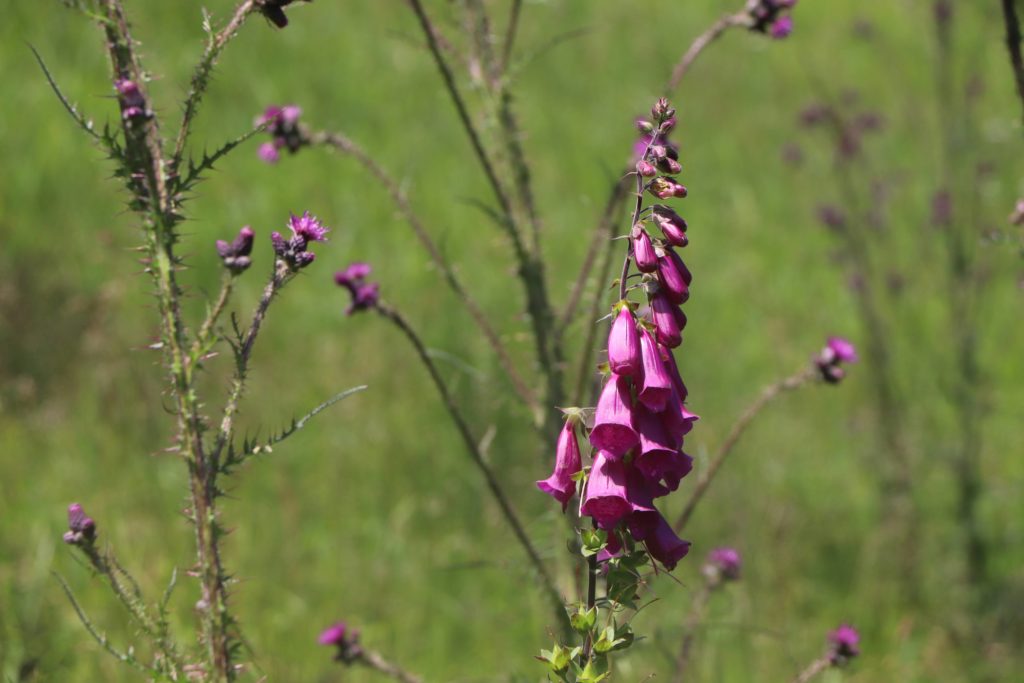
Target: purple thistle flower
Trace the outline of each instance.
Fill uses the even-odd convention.
[[[239,232],[238,236],[230,243],[223,240],[216,240],[216,250],[226,268],[237,274],[247,269],[251,264],[250,256],[254,241],[254,231],[248,226],[244,226]]]
[[[614,374],[625,377],[636,375],[641,369],[640,346],[635,317],[628,305],[622,304],[611,328],[608,340],[608,355],[609,367]]]
[[[789,36],[793,29],[793,21],[791,16],[786,15],[778,18],[771,25],[770,32],[772,39],[783,39]]]
[[[850,363],[858,362],[858,357],[854,345],[849,341],[843,338],[834,336],[828,338],[826,348],[832,353],[839,362]]]
[[[720,578],[726,580],[736,580],[740,578],[741,562],[741,558],[740,554],[736,549],[729,547],[721,547],[712,550],[709,554],[708,559],[708,566],[709,570],[715,578]]]
[[[326,241],[326,235],[329,231],[316,217],[311,215],[309,211],[304,211],[301,217],[297,217],[292,213],[289,222],[289,226],[295,236],[300,236],[308,242],[319,241]]]
[[[643,374],[642,386],[638,393],[638,400],[653,412],[659,413],[664,410],[673,391],[673,381],[663,361],[656,341],[647,329],[643,329],[640,333],[640,343]]]
[[[258,149],[258,155],[261,160],[269,164],[274,164],[278,162],[280,158],[280,154],[277,145],[272,142],[267,142],[260,145]]]
[[[658,258],[652,243],[650,237],[639,223],[633,227],[631,235],[632,244],[635,262],[638,270],[649,273],[656,271],[658,264]]]
[[[826,345],[814,360],[821,373],[823,378],[826,382],[834,384],[840,382],[845,376],[845,371],[842,367],[843,364],[858,362],[858,357],[854,345],[849,341],[840,337],[829,337]]]
[[[345,663],[351,663],[362,655],[362,650],[359,644],[359,632],[351,628],[344,622],[337,622],[321,632],[318,638],[318,644],[328,646],[332,646],[338,649],[336,659]]]
[[[275,163],[280,159],[280,149],[287,149],[290,153],[294,153],[307,144],[308,140],[300,125],[301,108],[295,105],[268,106],[262,115],[255,120],[256,126],[265,126],[273,141],[261,145],[258,151],[259,158],[268,163]]]
[[[632,407],[628,380],[612,374],[607,381],[597,404],[595,415],[595,424],[590,434],[590,442],[595,449],[606,452],[609,457],[619,459],[639,443],[639,437],[632,425]]]
[[[115,88],[118,93],[122,111],[122,116],[125,120],[147,115],[145,100],[137,83],[128,79],[120,79],[114,83]]]
[[[829,657],[833,666],[842,666],[855,657],[860,653],[859,647],[860,635],[853,626],[843,624],[828,634],[828,640],[830,644],[830,652]]]
[[[369,264],[361,262],[356,262],[349,265],[345,270],[335,273],[334,277],[335,283],[347,289],[351,296],[351,302],[345,312],[346,315],[351,315],[356,312],[373,308],[379,302],[379,283],[366,283],[364,279],[369,276],[372,270]]]
[[[566,510],[569,501],[576,492],[576,482],[572,478],[582,470],[581,454],[575,429],[575,419],[571,416],[564,424],[558,439],[556,450],[556,459],[554,471],[548,479],[535,482],[539,489],[553,497],[561,503],[563,512]]]
[[[64,542],[71,545],[90,546],[94,542],[96,535],[96,525],[93,519],[86,514],[82,506],[76,502],[68,506],[68,530],[63,536]]]
[[[675,251],[668,247],[664,252],[664,256],[658,259],[658,272],[661,289],[672,303],[678,305],[686,302],[689,297],[689,286],[692,281],[692,276],[689,270]]]
[[[581,514],[592,517],[600,528],[611,529],[634,510],[627,491],[627,481],[626,466],[620,459],[600,449],[594,458],[580,510]]]

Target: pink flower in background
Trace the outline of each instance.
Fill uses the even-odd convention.
[[[736,580],[740,577],[741,563],[741,557],[739,552],[735,548],[727,547],[721,547],[712,550],[709,554],[708,559],[708,564],[711,569],[719,577],[726,580]]]
[[[830,646],[830,660],[834,666],[843,666],[850,660],[859,655],[859,649],[860,635],[855,628],[844,623],[827,635]]]
[[[349,291],[351,298],[350,304],[345,312],[347,316],[356,312],[373,308],[379,302],[379,283],[366,283],[366,278],[370,275],[372,270],[369,264],[361,262],[356,262],[349,265],[345,270],[335,273],[334,277],[335,283]]]
[[[815,357],[814,361],[822,374],[822,378],[829,383],[839,383],[845,376],[845,371],[841,366],[846,363],[854,363],[859,360],[854,345],[849,341],[840,337],[830,337],[821,352]]]

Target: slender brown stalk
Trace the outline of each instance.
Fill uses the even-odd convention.
[[[510,65],[511,54],[519,26],[519,20],[522,7],[522,0],[512,0],[503,44],[501,61],[499,66],[501,74],[506,74]]]
[[[385,675],[395,679],[401,683],[422,683],[422,678],[407,671],[396,664],[385,658],[378,652],[364,648],[360,646],[360,652],[353,662],[365,666]]]
[[[149,269],[154,279],[161,319],[161,336],[169,370],[178,426],[178,441],[189,468],[192,519],[194,523],[202,595],[200,615],[210,681],[232,681],[230,619],[227,613],[225,582],[217,540],[215,500],[208,495],[214,473],[204,449],[199,403],[193,384],[193,366],[187,355],[189,345],[181,314],[181,291],[176,280],[177,257],[174,250],[177,239],[175,227],[180,219],[178,200],[169,193],[163,147],[157,116],[153,111],[140,115],[122,115],[129,189],[135,197],[132,206],[144,220]],[[144,73],[134,51],[134,44],[121,0],[100,0],[98,5],[115,81],[129,80],[133,82],[144,102],[148,102],[144,87]]]
[[[709,579],[704,584],[694,598],[691,608],[684,627],[684,634],[675,663],[675,669],[672,681],[676,683],[683,683],[686,679],[690,663],[690,659],[697,630],[704,617],[706,609],[712,593],[718,585],[717,581]]]
[[[1003,17],[1006,31],[1005,40],[1015,81],[1016,90],[1024,110],[1024,58],[1021,47],[1022,39],[1021,30],[1016,8],[1016,0],[1002,0]]]
[[[665,86],[663,96],[667,97],[674,93],[682,79],[696,60],[705,49],[725,33],[728,29],[738,26],[746,26],[749,22],[749,15],[745,10],[732,14],[728,14],[720,18],[694,40],[675,66],[668,81]]]
[[[422,363],[426,367],[445,406],[463,441],[469,456],[484,478],[486,484],[509,526],[528,558],[554,611],[559,624],[566,633],[572,633],[565,607],[565,602],[547,568],[528,536],[523,525],[494,472],[480,450],[479,442],[474,436],[428,351],[416,332],[397,310],[380,302],[375,308],[379,314],[397,327],[413,346]]]
[[[813,367],[809,367],[789,377],[767,386],[755,400],[741,413],[706,470],[702,474],[684,508],[676,520],[674,527],[677,533],[681,532],[690,519],[696,507],[705,494],[715,476],[742,437],[746,430],[766,406],[784,393],[798,389],[817,376],[817,370]]]
[[[825,656],[815,660],[811,663],[793,679],[793,683],[807,683],[826,670],[831,666],[831,661],[829,657]]]
[[[368,154],[360,146],[340,132],[317,132],[310,136],[310,143],[327,145],[356,159],[364,168],[388,193],[398,210],[428,254],[431,260],[440,271],[449,287],[461,301],[497,355],[501,365],[517,393],[535,415],[539,414],[540,408],[536,396],[519,373],[508,351],[477,302],[459,280],[452,266],[448,264],[420,217],[415,213],[408,198],[399,183]]]

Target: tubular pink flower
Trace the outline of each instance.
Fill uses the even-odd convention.
[[[629,522],[630,531],[634,538],[645,542],[648,551],[652,558],[662,563],[670,572],[682,558],[688,554],[691,545],[689,541],[682,540],[675,533],[669,524],[659,512],[649,513],[638,513],[631,516]]]
[[[563,512],[566,510],[569,501],[576,492],[576,482],[572,479],[582,468],[581,455],[573,419],[568,419],[563,426],[557,442],[555,469],[548,479],[535,482],[539,489],[553,497],[561,503]]]
[[[685,198],[688,194],[687,188],[673,179],[665,176],[661,176],[653,180],[648,186],[649,192],[660,199],[677,198]]]
[[[671,350],[663,346],[659,347],[661,357],[664,363],[665,368],[678,396],[680,403],[685,402],[688,395],[688,390],[680,375],[674,356]]]
[[[676,252],[670,248],[665,250],[665,255],[658,260],[659,284],[671,302],[678,305],[687,301],[689,297],[689,286],[692,280],[692,275]]]
[[[595,415],[595,424],[590,434],[590,442],[594,448],[606,452],[610,458],[619,459],[639,443],[639,437],[632,425],[632,405],[628,380],[612,374],[607,381],[597,404]]]
[[[599,450],[594,459],[580,511],[582,515],[590,516],[600,528],[611,529],[634,510],[627,492],[627,483],[626,466],[621,460],[612,457],[609,453]]]
[[[688,411],[685,406],[679,398],[677,393],[674,391],[665,410],[661,415],[662,421],[672,438],[681,443],[682,439],[692,430],[693,425],[700,417]]]
[[[660,416],[640,407],[636,419],[640,437],[640,453],[633,462],[635,468],[659,491],[657,495],[664,495],[678,488],[680,480],[692,471],[692,457],[678,450],[682,443],[682,436],[668,429]]]
[[[631,235],[634,257],[637,268],[642,272],[654,272],[658,267],[658,258],[648,234],[639,223],[633,227]]]
[[[672,380],[662,360],[660,351],[656,341],[647,329],[643,329],[640,333],[640,344],[643,373],[642,387],[638,394],[639,401],[653,412],[660,412],[664,410],[673,391],[673,385]]]
[[[650,301],[652,316],[655,324],[657,341],[665,347],[674,348],[680,345],[682,341],[681,330],[685,323],[685,316],[682,317],[683,325],[679,324],[681,312],[669,299],[665,293],[659,291],[652,296]]]
[[[673,246],[683,247],[688,244],[688,239],[686,233],[688,227],[685,220],[669,207],[662,205],[657,205],[653,207],[652,216],[668,243]]]
[[[639,372],[641,367],[640,347],[635,318],[628,305],[623,304],[620,309],[610,331],[608,342],[608,357],[610,370],[617,375],[625,377],[633,376]]]

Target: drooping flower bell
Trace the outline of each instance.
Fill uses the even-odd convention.
[[[674,389],[672,379],[666,366],[662,359],[659,347],[655,339],[646,328],[640,331],[640,343],[643,372],[642,384],[638,392],[638,400],[652,411],[658,413],[664,410]]]
[[[550,477],[536,482],[539,489],[553,497],[561,503],[563,512],[576,491],[576,482],[574,477],[582,470],[582,459],[576,432],[576,426],[577,418],[573,415],[569,415],[564,424],[559,436],[556,449],[556,458],[554,470]]]
[[[639,443],[639,437],[632,425],[632,401],[628,379],[612,374],[607,381],[597,404],[594,420],[594,426],[590,434],[590,442],[594,448],[607,453],[610,458],[619,459]]]
[[[658,257],[649,235],[640,223],[633,226],[630,237],[632,242],[634,260],[638,269],[642,272],[649,273],[654,272],[658,267]]]
[[[635,376],[641,369],[641,355],[639,339],[635,318],[628,304],[623,302],[620,306],[608,338],[608,354],[609,368],[614,374],[625,377]]]

